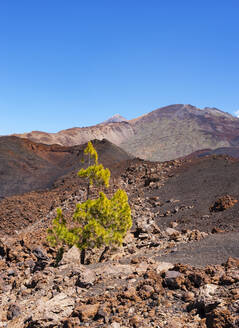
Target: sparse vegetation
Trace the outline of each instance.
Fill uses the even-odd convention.
[[[111,245],[121,245],[128,229],[132,226],[131,212],[126,192],[119,188],[110,200],[101,190],[97,199],[89,199],[90,190],[90,186],[94,184],[97,185],[109,186],[110,173],[109,169],[105,169],[102,164],[98,164],[98,154],[90,141],[84,151],[85,155],[88,156],[88,162],[89,166],[85,169],[82,168],[78,173],[78,176],[88,179],[87,198],[85,202],[77,204],[73,217],[69,222],[65,219],[61,209],[57,209],[57,216],[53,219],[52,228],[48,230],[48,236],[47,238],[51,245],[57,247],[59,244],[62,253],[62,246],[66,245],[71,246],[76,245],[81,251],[81,262],[84,263],[85,259],[85,253],[86,249],[100,248],[105,245],[103,255]]]

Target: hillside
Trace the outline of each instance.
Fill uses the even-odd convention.
[[[203,149],[213,149],[225,147],[234,147],[239,145],[239,119],[221,111],[215,108],[208,108],[200,109],[190,105],[184,105],[178,104],[157,109],[149,113],[135,119],[129,121],[99,124],[95,126],[80,128],[75,128],[64,130],[54,134],[36,131],[19,135],[20,137],[27,138],[34,141],[50,144],[58,144],[66,146],[70,146],[84,143],[93,138],[101,139],[105,138],[119,146],[134,156],[149,160],[158,160],[163,161],[185,156],[193,152]]]
[[[192,153],[187,156],[188,157],[200,157],[216,155],[227,155],[234,158],[239,158],[239,147],[220,147],[222,148],[210,149],[203,149]]]
[[[58,178],[70,172],[75,171],[82,167],[83,151],[86,145],[68,147],[57,145],[48,145],[36,143],[26,139],[10,136],[10,137],[0,137],[0,197],[3,197],[35,190],[50,188],[56,180]],[[96,140],[93,142],[99,154],[99,159],[103,164],[111,167],[115,164],[131,158],[127,153],[118,147],[104,139],[100,141]]]

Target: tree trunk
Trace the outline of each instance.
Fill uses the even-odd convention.
[[[102,262],[104,259],[104,257],[106,253],[109,249],[109,246],[106,246],[103,251],[99,259],[99,262]]]
[[[55,262],[55,266],[59,266],[58,265],[62,258],[64,253],[64,247],[60,247],[57,252]]]
[[[81,259],[81,264],[85,264],[85,253],[86,253],[84,248],[83,250],[82,248],[80,257]]]
[[[88,183],[87,186],[87,201],[89,199],[90,187],[90,183]]]

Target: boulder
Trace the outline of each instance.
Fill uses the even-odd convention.
[[[64,253],[62,259],[59,264],[70,264],[75,263],[80,264],[81,262],[81,256],[80,251],[76,246],[72,246],[68,251]]]
[[[73,311],[73,310],[75,303],[74,299],[63,293],[60,293],[51,299],[47,301],[45,297],[39,300],[36,314],[32,317],[35,319],[40,319],[49,320],[53,321],[58,322],[64,318],[70,316]]]
[[[87,269],[82,270],[78,275],[78,277],[76,282],[76,286],[83,288],[88,288],[93,285],[96,279],[96,273],[92,270],[88,269]]]
[[[164,284],[165,282],[166,287],[168,287],[170,289],[176,289],[180,288],[181,285],[184,279],[183,280],[183,276],[180,272],[176,271],[167,271],[165,275]]]
[[[169,271],[168,270],[173,268],[175,266],[171,263],[167,262],[160,262],[157,264],[156,271],[159,274],[165,271]]]
[[[199,312],[204,314],[211,311],[217,307],[221,302],[221,301],[216,292],[217,292],[218,286],[213,284],[207,284],[205,285],[200,287],[197,293],[195,302],[194,304],[196,308],[197,308]]]
[[[229,208],[234,206],[238,201],[237,199],[236,199],[232,196],[228,195],[224,195],[216,200],[214,204],[210,207],[210,211],[213,212],[223,211]]]
[[[100,305],[98,303],[96,304],[87,304],[79,305],[75,308],[74,313],[78,313],[77,314],[82,322],[87,321],[94,318],[96,315],[98,311]]]

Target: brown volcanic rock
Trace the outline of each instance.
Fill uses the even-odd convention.
[[[57,133],[47,133],[36,131],[19,135],[20,137],[27,138],[34,141],[51,144],[55,143],[68,146],[84,143],[95,138],[100,139],[105,138],[109,140],[135,156],[149,160],[157,160],[164,161],[184,156],[201,149],[215,149],[220,148],[219,152],[225,153],[227,151],[238,154],[237,146],[239,145],[239,119],[221,111],[215,108],[206,108],[202,110],[190,105],[177,104],[157,109],[138,118],[126,122],[122,122],[99,124],[94,126],[81,128],[74,128],[61,131]],[[228,147],[236,147],[229,151]]]
[[[196,268],[189,265],[174,264],[171,270],[158,274],[156,270],[157,265],[155,261],[150,260],[144,272],[139,273],[135,271],[137,264],[131,264],[127,265],[131,270],[123,278],[119,269],[122,265],[116,262],[112,263],[98,263],[87,266],[80,265],[75,262],[66,264],[62,264],[57,267],[51,266],[51,256],[46,260],[45,267],[36,272],[29,269],[29,263],[37,260],[31,255],[35,252],[30,246],[16,243],[11,245],[18,250],[17,254],[23,254],[25,258],[20,263],[18,258],[7,259],[5,255],[2,261],[6,262],[8,269],[0,267],[0,278],[4,288],[0,290],[1,303],[0,308],[1,325],[12,327],[80,327],[121,327],[189,327],[193,328],[200,327],[237,327],[238,321],[238,282],[234,280],[224,285],[221,284],[220,276],[232,276],[237,270],[236,260],[230,259],[230,265],[209,266],[205,268]],[[79,288],[76,283],[79,272],[90,270],[95,271],[97,278],[92,286],[85,288]],[[176,275],[177,282],[172,290],[171,285],[165,284],[165,279],[174,279]],[[108,273],[109,266],[115,268],[114,275]],[[143,253],[147,253],[146,247]]]
[[[216,201],[210,209],[211,212],[214,212],[223,211],[235,205],[238,201],[238,200],[233,197],[229,195],[225,195],[216,200]]]
[[[38,144],[26,139],[10,136],[12,137],[0,137],[0,197],[22,193],[33,190],[37,190],[51,187],[57,178],[78,169],[82,166],[81,160],[83,157],[83,152],[85,145],[70,147],[65,147],[57,145],[52,145]],[[104,139],[101,141],[94,140],[94,144],[99,154],[99,161],[110,167],[119,162],[133,158],[123,150]]]

